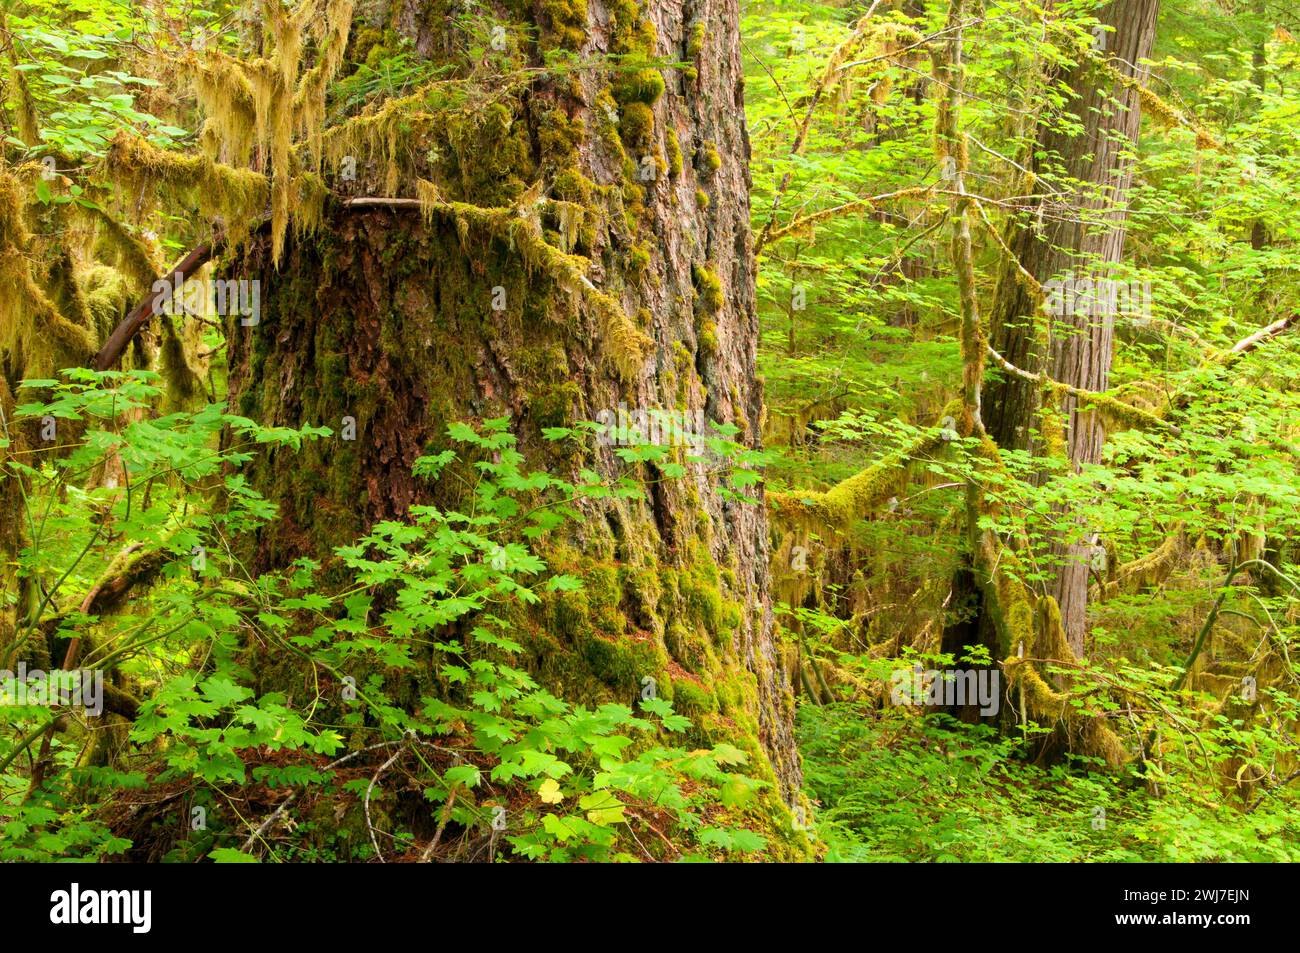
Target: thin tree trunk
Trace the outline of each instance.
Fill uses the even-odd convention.
[[[1062,79],[1075,95],[1068,109],[1083,131],[1075,136],[1046,127],[1039,137],[1033,169],[1038,174],[1049,170],[1040,156],[1059,156],[1064,174],[1082,185],[1067,196],[1041,199],[1041,223],[1021,223],[1008,242],[1026,270],[1042,283],[1071,274],[1076,278],[1106,275],[1106,265],[1121,262],[1125,233],[1126,207],[1132,168],[1123,154],[1136,144],[1140,122],[1140,100],[1137,90],[1111,81],[1095,66],[1085,61]],[[1115,314],[1104,295],[1097,305],[1047,317],[1047,327],[1034,299],[1008,269],[1000,282],[991,318],[993,346],[1014,365],[1086,390],[1099,391],[1109,387]],[[1141,63],[1152,52],[1159,0],[1117,0],[1098,14],[1103,23],[1114,29],[1098,35],[1111,64],[1124,75],[1145,83],[1148,69]],[[1037,449],[1031,433],[1037,425],[1041,394],[1037,384],[1009,375],[989,385],[985,418],[991,435],[1004,448]],[[1059,603],[1068,640],[1076,653],[1084,652],[1090,540],[1056,544],[1054,557],[1062,562],[1048,591]],[[1064,396],[1058,409],[1064,423],[1063,448],[1075,470],[1099,460],[1106,435],[1096,412],[1080,412],[1076,397]]]

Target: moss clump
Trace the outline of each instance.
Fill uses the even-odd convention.
[[[105,339],[125,314],[132,302],[131,284],[121,272],[107,265],[94,265],[80,277],[86,307],[93,321],[94,329],[100,340]]]
[[[594,310],[606,354],[626,380],[633,378],[651,346],[650,340],[637,329],[618,301],[598,288],[586,277],[587,259],[567,253],[545,242],[540,223],[519,215],[515,207],[487,208],[460,202],[447,202],[441,199],[435,187],[420,181],[420,199],[427,216],[440,215],[452,218],[462,239],[473,229],[481,230],[508,244],[521,255],[527,274],[542,271],[561,289],[584,300]]]
[[[479,205],[509,205],[521,195],[536,176],[532,155],[532,146],[526,122],[516,120],[513,111],[504,103],[497,102],[489,106],[478,115],[448,125],[448,138],[454,151],[454,173],[460,178],[460,193]]]
[[[620,73],[612,85],[612,91],[615,98],[621,105],[627,105],[635,102],[653,106],[665,91],[665,82],[661,72],[654,68],[643,68]]]
[[[697,155],[697,160],[702,167],[710,173],[715,172],[721,168],[722,162],[720,155],[715,144],[711,141],[707,141],[702,146]]]
[[[641,245],[634,245],[629,253],[628,267],[634,274],[639,275],[643,273],[647,269],[650,262],[650,253],[649,249]]]
[[[134,283],[136,290],[143,292],[149,289],[162,272],[163,267],[156,245],[147,242],[131,233],[126,227],[99,207],[90,212],[98,223],[99,231],[95,247],[95,256],[101,260],[116,264],[118,270]]]
[[[392,57],[392,50],[382,42],[382,37],[381,41],[370,47],[364,59],[364,63],[368,66],[374,68],[379,68],[384,61]]]
[[[626,145],[634,151],[639,152],[646,150],[650,145],[654,130],[654,114],[649,106],[641,102],[631,102],[624,106],[620,114],[619,127],[620,136]]]
[[[724,297],[720,280],[716,273],[703,264],[694,264],[692,268],[692,276],[700,309],[705,314],[716,314],[722,307],[724,303]]]
[[[575,381],[566,381],[561,383],[540,388],[532,393],[529,398],[529,409],[534,422],[541,427],[559,427],[570,423],[581,416],[579,411],[582,406],[583,391]]]
[[[552,191],[556,198],[590,208],[593,202],[593,197],[599,188],[592,180],[588,178],[576,167],[568,167],[556,173],[552,183]]]
[[[635,0],[610,0],[608,7],[612,15],[611,20],[612,35],[611,52],[621,56],[636,54],[646,57],[653,55],[657,41],[657,29],[652,21],[641,16],[641,11]]]
[[[588,8],[586,0],[543,0],[541,10],[550,20],[550,31],[558,45],[568,49],[579,50],[587,40],[586,30],[588,15]]]
[[[569,165],[584,139],[585,133],[585,123],[580,119],[570,119],[563,109],[556,108],[547,111],[539,122],[538,139],[544,163],[551,164],[557,168]]]
[[[693,60],[699,56],[703,49],[706,36],[706,28],[703,20],[695,20],[690,25],[687,42],[687,58]]]
[[[686,678],[679,678],[672,681],[673,701],[675,710],[689,717],[696,718],[717,713],[719,705],[717,696],[699,683]]]
[[[201,379],[189,362],[183,341],[170,320],[162,320],[163,340],[160,357],[160,371],[167,384],[167,395],[169,406],[178,408],[184,406],[198,394],[202,393],[202,384]]]
[[[719,629],[723,613],[723,599],[719,589],[715,567],[710,563],[704,563],[678,574],[678,587],[688,618],[697,621],[706,631],[713,632]]]
[[[378,48],[383,56],[384,35],[379,29],[372,27],[366,27],[357,31],[351,38],[351,47],[346,59],[352,63],[364,62],[369,63],[371,53]]]
[[[683,157],[675,128],[669,125],[666,131],[666,148],[668,159],[668,170],[670,177],[677,178],[683,170]]]
[[[592,674],[610,688],[625,692],[638,692],[642,686],[645,678],[650,677],[661,683],[668,661],[662,650],[652,641],[613,640],[599,635],[586,641],[582,649],[582,655]]]
[[[622,189],[624,222],[629,232],[635,233],[638,221],[645,209],[644,203],[646,196],[645,188],[633,181],[628,180],[624,182]]]
[[[710,640],[707,633],[698,628],[693,628],[679,623],[668,626],[664,636],[664,644],[670,655],[688,671],[696,675],[711,676],[721,669],[712,651]]]
[[[187,199],[196,198],[204,214],[224,217],[231,230],[247,228],[258,216],[269,200],[271,191],[266,177],[249,169],[239,169],[217,163],[204,156],[187,157],[164,150],[122,131],[114,138],[102,163],[106,178],[126,187],[128,194],[140,193],[150,195],[161,193],[181,206]]]
[[[543,676],[574,700],[586,702],[609,698],[610,690],[622,694],[639,692],[647,675],[663,685],[669,659],[652,632],[629,630],[629,617],[622,607],[625,569],[608,563],[558,552],[552,556],[552,564],[584,579],[582,590],[544,595],[540,618],[542,632],[534,625],[522,624],[521,629],[530,633],[527,640],[540,657]]]
[[[695,194],[696,204],[700,210],[705,210],[709,208],[710,204],[710,199],[707,193],[701,189],[697,189]]]
[[[709,356],[715,355],[718,351],[717,324],[712,321],[706,321],[701,324],[698,336],[699,348],[702,353]]]

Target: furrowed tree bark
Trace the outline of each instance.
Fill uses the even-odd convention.
[[[653,24],[654,56],[691,65],[661,70],[667,87],[660,96],[626,92],[624,80],[601,67],[540,75],[490,134],[474,126],[476,139],[435,145],[454,157],[460,177],[439,183],[448,214],[381,205],[337,205],[312,237],[291,239],[277,269],[267,239],[256,239],[237,276],[261,281],[262,321],[252,328],[227,318],[232,410],[268,425],[327,424],[336,434],[293,453],[276,449],[246,470],[252,483],[280,505],[279,518],[255,540],[255,566],[282,566],[301,554],[321,555],[379,520],[400,517],[414,502],[454,503],[452,492],[411,476],[415,458],[449,447],[449,422],[505,416],[532,465],[569,478],[582,466],[613,475],[624,467],[610,446],[584,452],[542,439],[542,428],[570,425],[619,408],[663,408],[738,426],[738,441],[758,446],[762,397],[755,375],[757,328],[748,199],[748,156],[736,1],[589,0],[584,19],[565,21],[565,37],[583,58],[615,51],[634,23]],[[574,702],[634,701],[646,675],[693,721],[701,738],[730,738],[750,748],[752,769],[790,803],[801,782],[793,735],[794,654],[775,642],[768,587],[768,535],[765,506],[728,500],[704,465],[692,464],[685,478],[666,481],[651,467],[641,473],[653,481],[641,500],[582,502],[583,521],[566,543],[543,552],[554,569],[583,577],[584,592],[555,594],[515,627],[542,682]],[[455,214],[451,202],[498,208],[516,200],[509,181],[543,184],[541,195],[584,205],[590,213],[575,240],[592,290],[613,298],[650,343],[638,354],[611,338],[583,288],[570,287],[525,253],[519,238]],[[404,9],[397,25],[431,61],[463,41],[437,1]],[[511,15],[532,20],[544,44],[558,21],[515,3]],[[565,245],[564,226],[542,219],[544,240]],[[340,437],[343,417],[355,419],[355,441]],[[593,186],[572,190],[576,171]]]
[[[1061,78],[1075,96],[1068,109],[1083,132],[1073,135],[1048,127],[1040,132],[1032,169],[1037,175],[1047,171],[1043,157],[1058,157],[1064,174],[1081,185],[1064,198],[1042,198],[1042,228],[1021,223],[1007,242],[1023,267],[1040,283],[1065,276],[1106,275],[1106,265],[1121,262],[1125,233],[1126,203],[1133,173],[1123,154],[1135,146],[1140,124],[1140,99],[1137,89],[1109,81],[1097,67],[1086,60]],[[993,347],[1013,365],[1085,391],[1106,391],[1113,354],[1114,308],[1104,302],[1057,315],[1041,315],[1039,303],[1008,266],[999,285],[991,316]],[[1098,35],[1102,53],[1120,73],[1144,84],[1148,70],[1142,63],[1152,52],[1159,0],[1116,0],[1097,14],[1110,31]],[[990,433],[1001,448],[1038,449],[1031,438],[1040,410],[1041,387],[1028,379],[1007,375],[988,384],[985,419]],[[1062,561],[1048,590],[1058,601],[1069,645],[1082,655],[1086,630],[1089,540],[1076,543],[1055,545],[1054,559]],[[1106,433],[1098,413],[1079,411],[1079,398],[1065,393],[1058,408],[1064,422],[1064,449],[1074,469],[1099,461]]]

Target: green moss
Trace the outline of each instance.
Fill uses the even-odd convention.
[[[694,60],[699,56],[703,49],[706,33],[706,28],[703,20],[696,20],[691,23],[688,34],[687,47],[687,58]]]
[[[702,676],[711,676],[718,670],[719,666],[712,652],[707,634],[680,624],[672,624],[666,629],[664,639],[665,646],[669,654],[689,672]]]
[[[701,684],[685,678],[673,679],[672,685],[674,709],[680,713],[694,718],[717,713],[719,703],[716,695]]]
[[[621,56],[636,54],[647,56],[653,55],[657,40],[657,31],[653,22],[641,16],[641,11],[635,0],[609,0],[608,7],[612,15],[611,22],[612,37],[611,52]]]
[[[655,124],[653,110],[643,102],[630,102],[623,107],[620,114],[619,127],[620,136],[625,144],[635,152],[643,152],[651,145]]]
[[[697,189],[695,194],[696,204],[699,209],[706,210],[710,205],[710,199],[707,193],[701,189]]]
[[[679,576],[679,590],[688,618],[697,622],[709,632],[715,632],[719,629],[722,615],[722,598],[715,579],[710,579],[698,569],[694,567]]]
[[[558,384],[544,386],[531,393],[529,399],[529,408],[532,419],[540,427],[558,427],[567,425],[583,417],[583,391],[575,381],[566,381]]]
[[[452,152],[449,162],[448,177],[459,186],[459,194],[473,204],[481,206],[510,206],[537,177],[527,123],[517,120],[510,107],[498,101],[477,114],[447,123],[447,136]]]
[[[612,84],[612,91],[616,101],[623,105],[634,103],[653,105],[661,97],[665,90],[665,82],[661,72],[656,68],[645,68],[620,72]]]
[[[704,169],[710,172],[715,172],[721,168],[722,162],[720,155],[715,144],[711,141],[706,141],[702,146],[698,154],[697,159]]]
[[[709,356],[716,355],[718,350],[717,327],[716,323],[712,321],[706,321],[701,324],[698,336],[699,347],[702,353]]]
[[[110,266],[96,265],[88,269],[81,275],[82,289],[87,309],[93,321],[95,330],[100,340],[105,339],[121,319],[132,302],[132,290],[129,282],[123,274]]]
[[[668,158],[668,173],[673,178],[678,178],[683,168],[683,158],[676,130],[673,126],[669,125],[666,132],[666,147]]]
[[[391,52],[380,40],[370,46],[364,58],[364,64],[372,68],[376,68],[386,59],[390,58]]]
[[[585,137],[585,123],[580,119],[570,119],[562,108],[546,110],[538,126],[538,139],[544,163],[550,163],[557,168],[568,165],[577,152]]]
[[[715,314],[721,309],[724,303],[724,297],[720,280],[716,273],[703,264],[694,264],[692,268],[692,276],[701,312],[708,315]]]
[[[629,619],[638,627],[648,631],[658,639],[662,639],[664,634],[664,623],[660,607],[663,589],[659,574],[653,564],[635,567],[626,565],[620,568],[620,579],[623,590]]]
[[[350,36],[350,42],[353,61],[364,58],[369,49],[383,40],[383,32],[374,26],[365,26],[352,32]]]
[[[542,0],[541,11],[550,19],[550,32],[557,44],[565,48],[575,50],[580,49],[587,39],[586,29],[588,16],[588,8],[586,0]]]
[[[630,231],[635,232],[640,215],[645,211],[644,202],[646,194],[644,187],[631,180],[626,180],[623,185],[622,192],[623,198],[625,223]]]
[[[828,527],[843,529],[885,503],[897,490],[912,460],[935,452],[945,447],[941,432],[937,427],[920,433],[912,444],[887,456],[879,462],[842,481],[825,492],[797,490],[786,493],[769,493],[766,498],[770,515],[788,523],[823,531]],[[961,411],[955,400],[945,407],[943,414],[955,416]]]
[[[605,198],[609,189],[599,186],[587,177],[575,165],[564,168],[557,172],[552,182],[552,192],[556,199],[576,205],[589,210],[594,208],[598,198]],[[578,224],[574,248],[587,253],[596,246],[597,236],[598,216],[591,212],[582,215]]]
[[[649,265],[651,256],[649,249],[642,245],[634,245],[629,252],[628,265],[630,271],[634,274],[639,275],[643,273]]]

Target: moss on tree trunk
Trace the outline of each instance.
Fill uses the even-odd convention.
[[[675,3],[596,2],[511,11],[534,21],[542,44],[598,53],[689,61],[689,68],[580,68],[533,81],[518,99],[448,121],[406,151],[431,150],[436,198],[420,208],[334,204],[315,233],[289,238],[277,269],[269,239],[254,241],[237,270],[261,282],[262,312],[256,327],[228,321],[233,410],[265,424],[330,425],[336,435],[295,452],[276,451],[250,466],[250,479],[281,506],[280,518],[256,539],[255,563],[269,568],[306,553],[317,555],[438,492],[410,475],[415,457],[445,447],[449,421],[506,416],[531,464],[568,478],[585,466],[610,475],[624,466],[610,447],[565,451],[541,438],[543,428],[594,419],[601,410],[658,407],[737,426],[746,444],[758,443],[762,397],[755,375],[756,324],[736,0]],[[581,527],[546,554],[554,568],[581,576],[583,591],[551,595],[518,625],[542,679],[574,700],[634,699],[646,675],[694,721],[701,736],[745,744],[787,802],[799,787],[788,657],[774,639],[768,587],[768,535],[764,507],[726,500],[704,466],[695,463],[681,480],[659,480],[651,467],[641,473],[654,481],[640,500],[584,502]],[[458,41],[438,2],[394,16],[419,50],[435,60]],[[357,181],[334,187],[382,196],[385,170],[362,153]],[[572,279],[570,255],[578,262],[590,284]],[[344,417],[355,420],[355,439],[343,440]],[[498,212],[457,212],[456,202]]]

